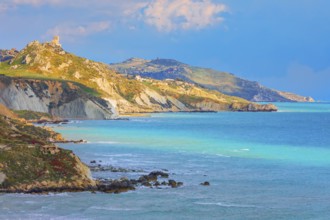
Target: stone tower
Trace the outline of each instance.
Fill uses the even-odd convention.
[[[60,41],[60,37],[58,36],[54,36],[53,40],[51,42],[53,45],[61,47]]]

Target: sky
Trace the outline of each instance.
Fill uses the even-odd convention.
[[[259,82],[268,87],[313,97],[317,100],[330,100],[330,0],[324,0],[139,0],[26,0],[0,0],[0,48],[5,49],[15,48],[21,49],[32,40],[50,41],[55,34],[60,36],[62,45],[65,50],[86,58],[107,63],[121,62],[132,57],[138,57],[147,59],[164,58],[171,58],[195,66],[206,67],[233,73],[242,78]]]

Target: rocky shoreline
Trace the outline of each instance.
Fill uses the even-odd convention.
[[[63,182],[52,182],[44,181],[40,183],[36,183],[29,185],[23,184],[19,186],[8,188],[6,189],[0,188],[0,193],[14,193],[37,194],[57,193],[70,192],[79,192],[88,191],[92,192],[115,193],[115,194],[135,190],[140,187],[157,188],[162,188],[167,187],[176,188],[182,186],[183,184],[182,182],[178,182],[172,179],[169,179],[169,174],[162,171],[153,171],[146,175],[142,175],[137,179],[128,179],[127,177],[123,177],[118,179],[104,179],[102,178],[94,180],[91,183],[69,184],[64,185]]]
[[[83,140],[74,141],[66,140],[59,134],[46,127],[39,127],[28,123],[24,120],[11,118],[0,114],[0,193],[26,193],[39,194],[88,191],[93,192],[116,193],[126,192],[141,187],[159,188],[164,187],[169,187],[176,188],[184,184],[169,178],[169,174],[162,171],[156,171],[142,175],[136,179],[129,179],[125,177],[118,179],[93,179],[90,172],[120,172],[125,173],[132,172],[147,173],[142,170],[135,170],[122,168],[118,168],[111,166],[103,166],[92,160],[89,167],[80,160],[71,150],[67,150],[54,145],[54,143],[83,143]],[[10,110],[3,108],[2,114]]]
[[[23,119],[13,118],[6,116],[11,111],[2,106],[0,117],[0,193],[16,193],[39,194],[70,192],[80,192],[84,191],[108,193],[120,193],[138,189],[142,187],[155,188],[176,188],[182,186],[183,182],[178,181],[169,178],[169,174],[167,170],[148,172],[137,169],[129,169],[107,165],[102,165],[94,160],[90,162],[89,166],[81,162],[79,158],[71,151],[56,146],[55,143],[84,143],[87,141],[81,140],[65,140],[61,134],[54,132],[51,128],[43,126],[35,126]],[[138,178],[130,179],[126,177],[122,177],[118,179],[103,178],[93,179],[90,172],[137,173],[141,174]],[[69,123],[69,120],[56,119],[55,124],[65,123]]]

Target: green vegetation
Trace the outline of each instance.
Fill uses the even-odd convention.
[[[56,133],[37,127],[23,123],[18,120],[10,119],[6,119],[2,116],[0,116],[0,144],[8,144],[14,146],[16,146],[28,144],[35,144],[40,145],[47,144],[48,139],[53,137]]]
[[[30,184],[37,181],[39,182],[44,181],[56,181],[60,180],[65,181],[69,181],[78,173],[74,169],[76,162],[74,157],[70,156],[72,152],[68,150],[61,149],[58,154],[54,154],[44,153],[41,147],[36,147],[16,146],[18,147],[13,147],[9,150],[1,150],[0,157],[0,163],[6,168],[1,171],[6,174],[6,180],[0,186],[0,188],[6,188],[20,184]]]
[[[236,96],[249,100],[258,101],[262,100],[265,101],[290,101],[313,100],[310,98],[293,95],[288,95],[282,92],[264,87],[255,82],[242,79],[230,73],[211,69],[191,66],[174,60],[162,59],[149,60],[137,59],[130,59],[121,63],[111,64],[111,67],[118,71],[124,72],[130,75],[139,75],[145,77],[161,80],[167,79],[182,80],[195,83],[209,89],[216,90],[227,95]]]
[[[88,87],[79,83],[74,82],[70,81],[71,82],[75,85],[79,87],[82,91],[93,96],[97,97],[101,97],[101,93],[95,89]]]
[[[178,97],[176,98],[183,103],[195,104],[206,100],[205,98],[191,95],[181,95]]]
[[[52,117],[53,116],[48,113],[38,112],[37,112],[25,110],[17,110],[15,111],[16,110],[12,111],[19,117],[24,119],[27,120],[38,120],[42,118],[47,118],[51,119]]]
[[[16,120],[0,115],[0,172],[6,175],[5,181],[0,185],[0,189],[23,184],[31,184],[35,182],[48,181],[70,181],[79,174],[75,168],[77,164],[77,161],[70,150],[65,150],[57,147],[47,140],[59,134],[48,130],[21,122],[20,120]]]

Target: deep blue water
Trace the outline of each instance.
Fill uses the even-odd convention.
[[[117,195],[98,193],[65,193],[42,196],[38,195],[0,195],[0,219],[43,219],[47,218],[64,219],[271,219],[329,219],[330,212],[330,103],[279,103],[280,111],[275,113],[235,113],[231,112],[213,113],[179,113],[153,114],[149,117],[133,118],[128,121],[78,121],[55,129],[70,139],[87,139],[87,144],[66,144],[61,147],[72,149],[86,163],[92,160],[101,160],[104,165],[109,164],[120,167],[146,170],[146,172],[163,169],[169,170],[173,179],[184,182],[184,186],[176,189],[156,189],[142,188],[132,192]],[[93,173],[94,177],[116,178],[123,176],[134,177],[144,173]],[[212,186],[205,187],[198,184],[208,180]]]

